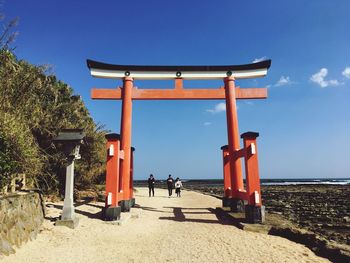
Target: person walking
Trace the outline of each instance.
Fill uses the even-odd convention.
[[[152,174],[151,173],[148,179],[149,196],[150,198],[151,196],[151,191],[154,198],[154,190],[155,180]]]
[[[181,197],[181,189],[183,186],[181,180],[178,178],[176,178],[175,185],[175,191],[177,195],[177,197]]]
[[[171,174],[169,174],[169,176],[167,180],[167,185],[168,189],[169,199],[172,195],[172,193],[174,181],[172,177],[171,178]]]

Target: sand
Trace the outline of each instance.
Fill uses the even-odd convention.
[[[213,197],[190,191],[183,191],[181,198],[168,198],[166,190],[156,188],[156,197],[148,197],[148,190],[144,188],[138,188],[135,195],[137,206],[127,215],[123,215],[124,220],[122,224],[118,225],[105,222],[99,219],[102,203],[94,202],[78,205],[76,209],[77,215],[80,219],[79,226],[74,230],[64,227],[56,227],[52,221],[46,220],[37,239],[22,246],[15,254],[0,258],[0,262],[86,262],[246,262],[330,262],[327,260],[319,257],[306,247],[283,238],[262,234],[243,231],[229,224],[228,220],[215,216],[215,208],[221,206],[221,201]],[[54,218],[59,214],[62,203],[58,203],[53,207],[49,207],[47,217]]]

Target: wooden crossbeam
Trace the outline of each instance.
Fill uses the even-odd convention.
[[[87,65],[90,70],[91,75],[95,77],[117,79],[122,79],[126,77],[130,77],[134,79],[174,79],[180,77],[184,79],[222,79],[226,77],[233,77],[236,79],[240,79],[262,77],[266,75],[271,64],[271,60],[267,60],[243,65],[199,66],[161,66],[139,65],[124,65],[110,64],[87,59]]]
[[[132,99],[135,100],[208,100],[225,99],[225,92],[224,88],[214,89],[184,89],[180,88],[174,89],[140,89],[134,88],[132,92]],[[122,89],[119,87],[114,89],[107,89],[93,88],[91,91],[91,98],[98,100],[122,100]],[[267,98],[267,88],[242,88],[236,87],[236,99],[263,99]]]

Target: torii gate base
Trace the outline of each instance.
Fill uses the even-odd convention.
[[[120,160],[124,158],[123,153],[120,149],[120,135],[115,133],[110,133],[105,136],[107,140],[106,148],[107,150],[106,178],[106,180],[105,208],[103,210],[103,216],[106,221],[110,221],[119,220],[121,212],[131,211],[129,209],[135,205],[135,198],[133,198],[133,154],[136,148],[132,147],[131,148],[130,178],[129,182],[128,191],[124,191],[120,171]],[[123,194],[126,192],[130,192],[130,198],[126,200],[127,196]]]
[[[262,204],[261,199],[260,182],[258,164],[258,156],[256,140],[260,133],[252,132],[246,132],[241,135],[244,145],[242,149],[235,151],[233,156],[228,153],[228,145],[222,146],[223,156],[224,189],[223,203],[223,207],[229,207],[234,212],[245,212],[247,222],[252,223],[261,223],[265,221],[265,208]],[[237,188],[237,186],[233,183],[237,174],[231,173],[230,164],[232,162],[231,158],[237,159],[244,158],[246,179],[246,190]]]

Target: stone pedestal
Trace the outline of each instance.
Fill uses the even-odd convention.
[[[231,199],[233,198],[229,197],[223,197],[222,202],[222,206],[225,207],[229,207],[230,209],[231,205]]]
[[[79,218],[77,217],[72,218],[74,219],[63,220],[61,219],[56,221],[55,225],[58,226],[65,226],[73,229],[77,227],[79,223]]]
[[[121,206],[121,211],[124,212],[129,212],[131,207],[131,201],[129,200],[123,200],[119,202],[120,208]]]
[[[240,199],[232,198],[230,200],[230,207],[232,212],[244,212],[245,207],[244,205],[244,201]]]
[[[73,160],[69,160],[69,164],[66,169],[66,175],[65,192],[65,196],[63,209],[61,217],[61,219],[56,222],[56,225],[66,226],[71,228],[75,228],[78,224],[79,220],[76,218],[75,213],[73,202],[74,180],[74,160],[72,157]]]
[[[106,221],[113,221],[120,220],[121,211],[121,207],[119,206],[115,207],[110,207],[104,208],[103,213],[105,222]]]
[[[131,198],[130,201],[131,203],[131,207],[134,207],[135,205],[135,201],[136,203],[135,198]]]
[[[246,205],[245,208],[245,216],[248,223],[263,223],[265,220],[265,208],[264,206],[258,207],[260,206]]]

